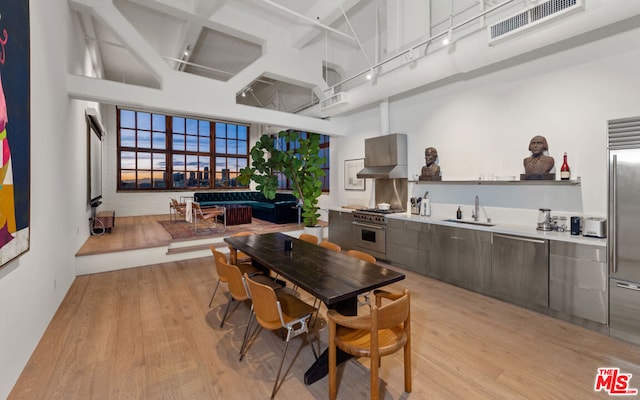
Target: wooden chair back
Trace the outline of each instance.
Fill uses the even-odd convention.
[[[261,326],[267,329],[272,330],[278,329],[283,327],[278,308],[278,299],[274,289],[266,285],[257,282],[247,275],[245,275],[245,282],[248,284],[249,292],[251,296],[253,305],[253,309],[256,319]]]
[[[238,267],[234,265],[228,263],[222,259],[218,259],[222,272],[227,278],[229,291],[234,300],[239,301],[243,301],[249,299],[245,286],[244,286],[242,273]]]
[[[369,254],[362,251],[351,249],[353,250],[348,250],[346,254],[352,257],[354,257],[370,263],[374,264],[378,263],[375,257]]]
[[[324,240],[319,243],[320,246],[331,250],[340,252],[342,247],[337,244],[330,242],[326,240]]]
[[[303,233],[301,235],[300,233],[299,239],[313,244],[318,244],[319,238],[316,236],[311,234]]]
[[[224,262],[227,260],[225,254],[217,250],[214,245],[211,245],[210,248],[211,252],[212,252],[215,263],[217,273],[220,280],[220,281],[224,282],[228,282],[228,278],[225,276],[224,271],[225,273],[224,267],[221,267],[221,261]]]
[[[351,355],[371,358],[370,377],[370,399],[379,399],[379,387],[378,376],[380,357],[388,355],[404,348],[404,388],[407,393],[412,391],[411,372],[411,350],[410,295],[406,288],[402,293],[391,293],[381,290],[374,291],[376,298],[375,305],[371,305],[371,313],[352,317],[342,315],[333,310],[329,310],[327,314],[329,321],[329,399],[336,399],[337,393],[336,370],[336,347]],[[392,301],[382,306],[382,298]]]

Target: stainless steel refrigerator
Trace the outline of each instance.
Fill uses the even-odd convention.
[[[610,281],[609,282],[609,321],[610,335],[621,339],[640,344],[640,117],[609,121],[608,131],[609,153],[609,165],[608,244]]]

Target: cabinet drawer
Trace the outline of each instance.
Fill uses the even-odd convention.
[[[600,246],[594,246],[574,243],[557,241],[551,241],[550,246],[550,254],[555,255],[579,259],[586,260],[591,260],[599,262],[606,262],[607,256],[606,247]]]
[[[587,289],[593,289],[601,291],[606,291],[607,287],[607,267],[605,263],[561,256],[554,254],[550,254],[550,280],[575,286]]]
[[[434,226],[434,230],[439,237],[448,237],[457,240],[481,242],[488,243],[492,242],[492,232],[481,231],[473,229],[460,228],[437,225],[438,226]]]

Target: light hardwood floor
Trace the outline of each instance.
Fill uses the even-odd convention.
[[[237,361],[249,309],[245,303],[234,310],[224,328],[217,327],[227,299],[225,286],[219,290],[211,310],[207,305],[217,279],[211,257],[77,277],[8,399],[258,399],[269,397],[283,346],[281,339],[271,332],[262,331],[242,362]],[[394,291],[407,287],[412,293],[412,341],[413,393],[403,394],[402,352],[381,359],[381,395],[386,399],[571,399],[610,398],[606,393],[593,391],[598,367],[615,367],[633,375],[630,386],[640,388],[640,348],[571,324],[436,281],[407,271],[407,279],[391,286]],[[289,346],[287,376],[276,397],[280,399],[319,399],[327,397],[327,377],[307,387],[303,381],[304,370],[314,361],[311,350],[299,336]],[[349,361],[339,367],[338,399],[366,399],[369,395],[367,359]],[[323,349],[327,342],[327,329],[322,319],[316,330]],[[302,291],[301,296],[311,302],[311,297]]]

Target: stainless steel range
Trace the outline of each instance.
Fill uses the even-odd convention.
[[[354,248],[368,253],[380,260],[387,260],[386,251],[386,235],[387,221],[386,214],[402,212],[402,210],[360,209],[352,212],[353,219],[352,228],[353,244]]]

